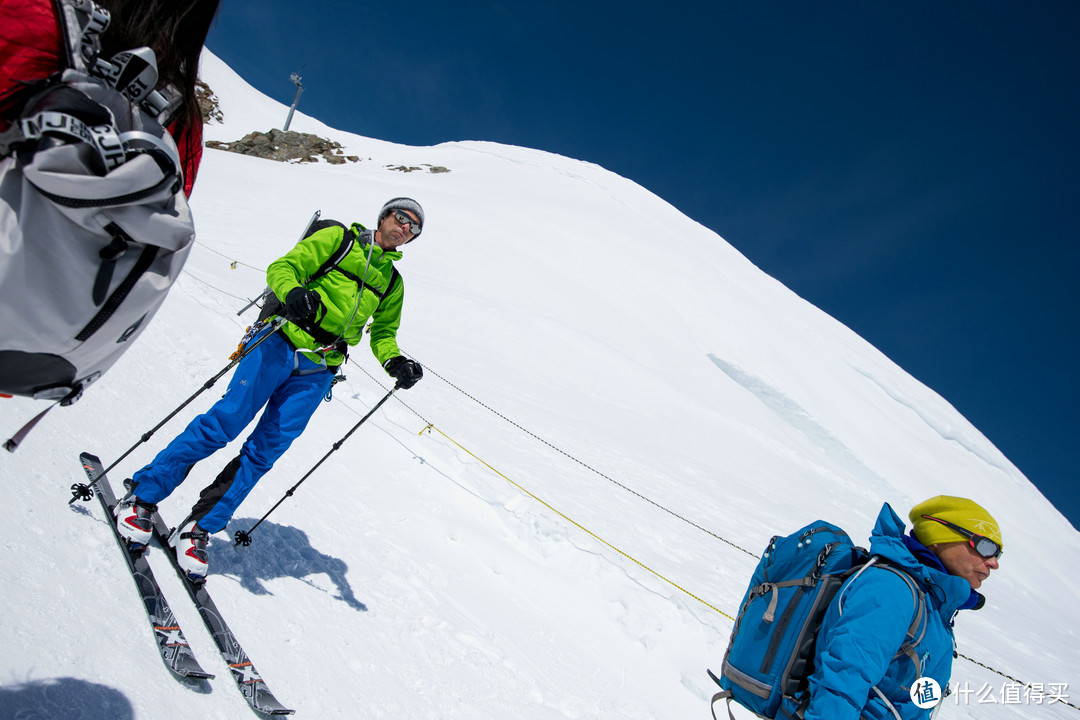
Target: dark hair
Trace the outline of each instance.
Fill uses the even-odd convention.
[[[216,14],[220,0],[96,0],[110,12],[112,18],[108,28],[102,37],[102,55],[107,58],[118,52],[141,46],[149,46],[155,52],[160,80],[175,87],[181,95],[182,103],[175,116],[182,131],[202,122],[197,101],[196,88],[199,58],[212,22]]]

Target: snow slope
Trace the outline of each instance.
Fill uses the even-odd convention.
[[[713,685],[704,668],[718,669],[748,576],[767,540],[823,516],[863,541],[884,500],[904,515],[912,504],[939,493],[970,496],[990,509],[1003,525],[1007,550],[1000,570],[984,586],[988,607],[961,615],[956,628],[960,652],[1012,678],[1080,695],[1080,535],[988,440],[949,404],[843,326],[765,275],[717,235],[642,188],[597,166],[535,150],[474,141],[410,148],[339,131],[297,112],[291,129],[329,136],[363,161],[342,166],[282,164],[208,149],[193,199],[199,243],[163,309],[130,352],[74,407],[54,410],[15,453],[1,457],[8,520],[0,526],[0,718],[236,718],[251,715],[164,557],[154,548],[150,559],[199,658],[218,678],[189,686],[175,681],[157,658],[139,600],[96,503],[67,505],[69,485],[83,480],[76,455],[90,449],[109,464],[223,366],[253,314],[235,315],[264,286],[263,268],[292,245],[312,213],[370,224],[386,198],[415,196],[427,210],[425,233],[405,252],[406,313],[398,341],[426,367],[425,380],[391,399],[237,550],[223,534],[212,539],[210,590],[277,698],[306,718],[529,718],[708,718]],[[391,385],[366,348],[354,351],[346,382],[242,507],[229,530],[248,529],[384,395]],[[939,718],[1079,719],[1080,710],[1058,702],[1016,702],[1014,681],[961,657],[954,665],[954,695]],[[202,73],[220,99],[226,122],[208,128],[207,139],[230,140],[283,123],[288,108],[261,96],[208,52]],[[113,485],[136,470],[225,388],[224,379],[142,446],[113,473]],[[201,464],[161,509],[167,521],[179,521],[201,489],[238,450],[238,442]],[[17,398],[1,401],[0,433],[8,436],[45,406]]]

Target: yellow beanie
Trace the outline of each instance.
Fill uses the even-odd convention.
[[[928,515],[948,521],[969,531],[989,538],[1003,548],[1002,538],[998,523],[988,511],[970,499],[942,495],[927,500],[915,506],[909,514],[916,538],[924,545],[929,546],[940,543],[963,541],[963,536],[946,526],[930,520],[924,519],[921,515]]]

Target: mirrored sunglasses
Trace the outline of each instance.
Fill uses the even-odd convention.
[[[401,225],[407,225],[410,227],[410,231],[413,237],[418,236],[421,232],[421,228],[418,222],[414,220],[403,212],[399,210],[394,210],[394,216],[397,222]]]
[[[927,515],[921,515],[922,518],[937,522],[955,531],[967,539],[969,544],[974,548],[977,554],[986,559],[992,558],[1000,558],[1003,552],[1003,548],[994,541],[987,537],[977,534],[943,519]]]

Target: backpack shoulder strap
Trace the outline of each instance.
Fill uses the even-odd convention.
[[[388,295],[395,284],[395,283],[401,279],[401,275],[396,266],[392,267],[391,276],[388,282],[385,290],[380,297],[380,301]]]
[[[891,572],[903,580],[912,594],[914,612],[912,620],[907,632],[905,641],[898,650],[897,655],[906,655],[911,659],[915,666],[918,678],[922,676],[922,663],[914,649],[925,638],[927,613],[925,593],[913,577],[903,569],[879,555],[875,555],[853,574],[849,582],[836,598],[836,602],[840,603],[840,611],[842,615],[842,594],[863,572],[871,567],[877,567]]]
[[[916,671],[916,677],[922,677],[921,661],[915,651],[915,647],[924,639],[926,631],[926,598],[925,593],[912,576],[901,568],[889,563],[882,563],[877,566],[890,571],[905,581],[912,594],[914,609],[913,618],[906,635],[906,640],[898,653],[907,655],[915,665]]]
[[[343,233],[342,240],[338,247],[331,255],[312,275],[309,279],[309,282],[324,276],[333,269],[339,269],[338,265],[351,251],[357,239],[357,232],[351,227],[345,227]],[[334,224],[341,224],[334,221],[325,221]]]

